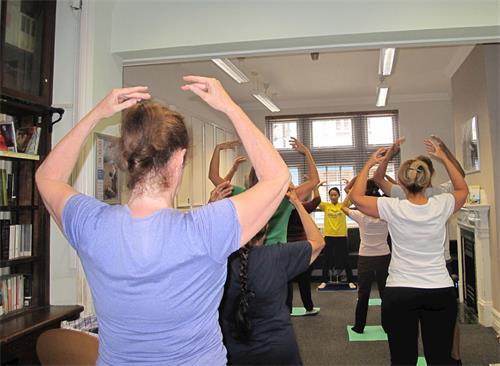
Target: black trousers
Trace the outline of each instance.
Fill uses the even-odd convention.
[[[330,278],[329,275],[329,271],[334,269],[345,269],[348,281],[353,283],[353,278],[352,271],[349,264],[348,249],[348,244],[347,237],[333,237],[325,236],[325,246],[322,251],[324,256],[322,276],[322,282],[328,282]]]
[[[297,276],[289,283],[287,300],[287,304],[291,313],[293,301],[293,287],[292,283],[297,282],[299,287],[300,295],[305,309],[309,311],[313,310],[314,305],[312,300],[311,291],[311,282],[312,264],[307,270]]]
[[[358,256],[358,296],[355,314],[355,323],[354,327],[357,331],[362,332],[366,324],[368,306],[372,284],[372,283],[376,278],[379,294],[382,299],[384,293],[391,255],[378,256]]]
[[[418,357],[418,330],[420,324],[425,357],[428,365],[447,365],[452,364],[451,355],[453,336],[457,313],[457,305],[455,297],[455,292],[453,287],[446,288],[428,289],[401,287],[386,287],[382,301],[383,323],[388,336],[392,365],[415,365]]]

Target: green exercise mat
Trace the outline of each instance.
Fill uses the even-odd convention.
[[[426,357],[421,356],[419,357],[418,358],[416,366],[427,366],[427,364],[425,358]]]
[[[374,299],[369,299],[369,301],[368,305],[371,306],[380,306],[382,301],[381,300],[380,298],[372,298]]]
[[[294,317],[307,316],[313,316],[318,314],[320,310],[320,308],[318,307],[314,307],[313,310],[314,312],[307,313],[305,308],[303,307],[294,307],[292,308],[292,312],[290,315]]]
[[[387,341],[387,335],[383,330],[382,326],[378,325],[374,326],[365,326],[364,333],[360,334],[355,332],[351,329],[352,325],[347,325],[347,329],[349,341]]]

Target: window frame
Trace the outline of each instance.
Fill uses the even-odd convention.
[[[388,116],[392,117],[392,133],[393,142],[399,138],[399,110],[377,111],[344,112],[338,113],[327,113],[292,115],[270,116],[265,116],[265,128],[266,136],[272,141],[272,123],[297,122],[297,138],[309,148],[318,167],[323,166],[353,166],[353,174],[357,175],[364,165],[369,156],[381,146],[387,146],[391,144],[368,144],[368,117]],[[313,121],[322,120],[351,119],[352,145],[339,146],[317,147],[313,147]],[[305,159],[301,154],[297,154],[293,149],[277,149],[289,167],[299,167],[299,180],[303,183],[303,176],[307,169]],[[397,175],[400,163],[400,157],[398,154],[391,162]],[[345,197],[341,191],[341,198]],[[339,188],[343,190],[342,183]]]

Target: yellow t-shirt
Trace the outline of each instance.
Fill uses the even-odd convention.
[[[324,236],[335,237],[343,237],[347,236],[347,230],[346,217],[340,208],[342,207],[341,203],[334,204],[326,202],[321,202],[319,207],[324,213],[324,228],[323,232]]]

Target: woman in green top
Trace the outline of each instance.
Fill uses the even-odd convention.
[[[325,246],[323,250],[324,257],[323,266],[323,275],[322,282],[317,289],[324,289],[329,279],[329,273],[334,267],[338,269],[342,268],[346,270],[347,278],[349,282],[349,287],[355,288],[353,281],[352,271],[349,264],[348,257],[347,227],[346,216],[342,210],[342,205],[339,201],[340,196],[340,192],[337,187],[333,187],[328,191],[331,203],[325,202],[321,202],[319,206],[320,210],[324,211],[324,226]]]
[[[287,243],[287,235],[288,223],[290,215],[295,208],[286,197],[285,197],[269,221],[269,225],[265,241],[265,245],[269,245],[283,243]],[[292,137],[289,142],[294,150],[305,156],[309,173],[309,178],[300,185],[296,187],[295,191],[298,198],[302,201],[306,200],[309,195],[319,182],[319,175],[312,155],[308,148],[298,140]],[[221,177],[219,172],[220,158],[220,151],[228,149],[234,149],[242,143],[237,140],[220,143],[215,148],[211,160],[209,170],[209,179],[216,187],[225,181],[230,181],[237,170],[242,161],[241,157],[237,158],[233,166],[225,177]],[[248,189],[256,184],[258,179],[252,167],[248,177]],[[232,195],[236,195],[245,191],[245,187],[233,186]]]

